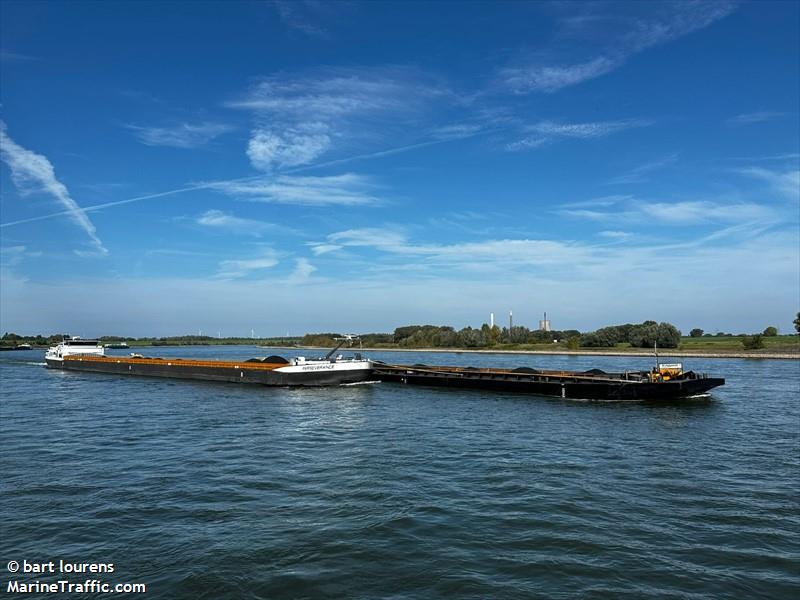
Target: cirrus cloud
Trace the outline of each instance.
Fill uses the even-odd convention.
[[[311,206],[322,206],[331,205],[350,206],[361,205],[372,206],[381,204],[381,200],[373,194],[375,186],[368,177],[352,173],[331,176],[295,176],[283,175],[275,177],[266,177],[242,181],[220,181],[203,184],[205,188],[215,190],[235,198],[248,201]]]
[[[197,148],[210,142],[219,136],[234,130],[234,127],[221,123],[206,122],[198,124],[180,123],[175,125],[158,127],[150,126],[126,125],[143,144],[150,146],[163,146],[187,149]]]
[[[253,166],[266,172],[309,164],[334,149],[334,142],[346,146],[372,137],[377,125],[386,132],[402,131],[402,123],[408,118],[428,110],[437,99],[452,96],[445,87],[414,69],[395,67],[378,68],[332,68],[291,77],[274,75],[258,81],[241,97],[226,103],[227,107],[252,112],[254,123],[247,149],[247,154]]]
[[[219,210],[212,209],[207,211],[202,214],[195,220],[196,224],[200,225],[204,227],[237,234],[257,237],[262,235],[266,231],[280,229],[278,225],[257,220],[238,217]]]
[[[509,151],[516,151],[529,150],[541,147],[560,139],[592,139],[605,137],[623,131],[634,128],[650,126],[654,122],[646,119],[629,119],[624,120],[589,122],[557,122],[546,120],[524,126],[521,131],[531,133],[522,139],[506,144],[505,149]]]
[[[692,1],[663,3],[655,5],[642,16],[615,14],[613,5],[603,13],[593,12],[609,5],[589,3],[563,3],[558,5],[569,13],[561,18],[562,24],[568,23],[570,43],[562,45],[572,54],[580,50],[582,38],[594,41],[583,50],[590,56],[582,60],[571,57],[559,57],[557,51],[541,51],[537,56],[529,57],[499,71],[499,80],[501,87],[516,94],[551,93],[607,74],[623,66],[630,57],[649,48],[667,43],[708,26],[732,13],[738,5],[731,0]]]

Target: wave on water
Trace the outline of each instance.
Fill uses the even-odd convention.
[[[16,360],[12,359],[10,360],[6,360],[2,361],[2,364],[6,364],[36,366],[46,366],[46,362],[42,361],[20,360]]]
[[[518,393],[389,384],[354,389],[269,387],[82,373],[41,368],[42,354],[0,355],[2,487],[0,498],[0,554],[9,558],[62,556],[76,562],[107,559],[119,564],[119,581],[147,583],[147,599],[196,598],[415,598],[689,598],[694,599],[797,598],[800,585],[797,556],[797,365],[788,362],[729,359],[697,361],[697,371],[719,372],[728,382],[709,396],[664,402],[573,400]],[[611,373],[650,365],[627,358],[537,357],[535,363],[548,370],[586,370],[593,364]],[[242,348],[186,347],[157,351],[165,356],[242,359]],[[519,358],[442,355],[441,363],[507,368]],[[410,364],[428,358],[409,354]]]
[[[676,405],[701,402],[704,401],[711,402],[715,399],[712,393],[703,393],[692,395],[673,398],[666,400],[640,399],[635,398],[629,399],[608,398],[600,399],[564,398],[541,396],[541,398],[550,400],[557,399],[565,402],[582,403],[607,404],[633,404],[656,405],[662,406],[669,405]]]

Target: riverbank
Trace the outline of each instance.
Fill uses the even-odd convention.
[[[640,349],[620,350],[601,349],[593,350],[568,350],[559,348],[551,350],[486,349],[430,348],[405,348],[365,347],[357,349],[361,352],[401,352],[424,353],[463,353],[486,354],[531,355],[562,356],[638,356],[653,357],[653,351]],[[659,350],[659,358],[676,357],[699,358],[776,359],[800,359],[800,352],[781,352],[747,351],[709,352],[685,351],[674,349]],[[269,346],[259,345],[260,348],[325,351],[330,348],[315,346]]]
[[[653,356],[653,351],[649,349],[618,348],[612,349],[606,348],[571,350],[560,347],[549,349],[511,349],[495,348],[491,349],[439,348],[405,348],[380,347],[359,347],[359,351],[372,352],[463,353],[523,355],[566,356]],[[659,357],[714,358],[800,360],[800,351],[777,351],[766,349],[750,351],[720,348],[713,351],[666,349],[659,350]],[[326,351],[331,349],[325,346],[273,345],[237,343],[237,344],[144,344],[131,343],[129,349],[169,347],[225,345],[257,346],[257,348]],[[32,346],[31,350],[46,350],[48,346]],[[20,351],[24,349],[6,347],[0,349]]]

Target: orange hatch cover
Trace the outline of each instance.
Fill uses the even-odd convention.
[[[281,367],[290,366],[285,363],[267,363],[243,361],[239,362],[214,360],[198,360],[175,358],[138,358],[116,357],[104,357],[85,355],[64,356],[65,361],[95,362],[106,363],[126,364],[159,365],[187,367],[228,368],[251,370],[273,370]]]

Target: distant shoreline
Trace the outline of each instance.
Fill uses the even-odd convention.
[[[554,356],[570,356],[653,357],[653,351],[649,349],[613,350],[567,350],[563,349],[543,350],[485,349],[436,348],[401,348],[365,347],[358,350],[368,352],[407,352],[430,353],[459,353]],[[800,360],[800,352],[747,352],[743,351],[715,352],[691,351],[672,349],[659,350],[659,357],[713,358],[758,359]],[[145,344],[139,345],[131,343],[129,349],[141,348],[188,347],[198,346],[209,347],[219,345],[241,346],[246,347],[251,344],[172,344],[158,345]],[[252,345],[258,348],[274,349],[329,351],[330,347],[318,346]],[[45,350],[48,346],[32,346],[31,350]],[[15,348],[5,347],[1,350],[18,350]],[[352,347],[345,350],[356,351]]]
[[[628,351],[614,350],[599,350],[595,351],[581,350],[501,350],[479,349],[435,348],[374,348],[366,347],[358,350],[366,352],[402,352],[445,353],[505,354],[520,355],[535,355],[598,356],[623,356],[654,357],[653,350],[632,350]],[[716,358],[778,359],[800,359],[800,353],[761,353],[729,352],[725,353],[715,352],[701,352],[683,351],[672,349],[665,349],[659,352],[659,357]],[[327,350],[330,348],[313,346],[268,346],[258,345],[259,348],[272,348],[302,350]]]

